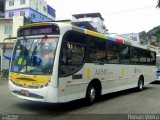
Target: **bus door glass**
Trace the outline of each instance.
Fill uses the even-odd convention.
[[[73,74],[79,70],[83,64],[84,62],[85,53],[86,49],[86,43],[85,41],[86,37],[77,33],[73,32],[68,32],[70,33],[67,33],[63,40],[63,41],[60,57],[60,71],[59,75],[62,76],[69,76]]]
[[[71,31],[67,33],[66,34],[63,39],[63,42],[61,48],[60,58],[59,65],[59,84],[60,88],[62,86],[66,87],[65,94],[67,100],[70,100],[74,98],[76,99],[78,97],[79,93],[79,91],[80,87],[79,82],[82,82],[85,76],[84,77],[84,72],[83,67],[85,58],[86,48],[86,39],[85,35],[82,35],[78,33]],[[63,92],[62,94],[64,94]]]

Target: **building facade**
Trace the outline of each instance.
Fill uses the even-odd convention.
[[[6,8],[5,11],[5,17],[6,19],[13,18],[13,16],[23,16],[29,19],[30,21],[34,22],[51,21],[55,20],[55,16],[56,18],[55,10],[50,6],[46,4],[48,3],[43,0],[6,0],[5,7]]]
[[[104,24],[104,20],[100,13],[87,13],[85,14],[76,14],[72,15],[72,23],[80,27],[86,28],[100,33],[106,34],[107,30],[105,25]]]
[[[13,25],[13,21],[10,19],[0,18],[0,34],[1,32],[0,36],[0,40],[1,38],[0,42],[2,42],[4,38],[12,37],[13,33],[12,35],[13,30],[13,26],[11,25]]]
[[[4,39],[6,38],[17,37],[17,31],[19,27],[29,23],[36,22],[52,21],[55,20],[56,14],[55,15],[55,10],[50,6],[43,0],[0,0],[0,13],[3,13],[3,18],[0,18],[0,44],[2,45]],[[7,39],[7,45],[6,54],[9,58],[12,54],[12,50],[14,43],[14,39]],[[1,67],[0,65],[1,71],[4,69],[8,69],[9,67],[9,60],[8,60],[4,57],[1,54]],[[5,7],[5,11],[4,9]]]
[[[12,50],[16,39],[9,39],[7,38],[12,38],[17,36],[17,31],[20,26],[24,25],[24,24],[26,20],[27,19],[23,16],[14,16],[12,19],[0,18],[0,29],[1,27],[0,31],[1,35],[0,33],[0,44],[1,48],[0,46],[1,49],[2,48],[4,38],[5,39],[7,40],[4,42],[8,43],[6,45],[6,50],[5,54],[7,57],[11,57],[12,53]],[[0,67],[1,71],[5,69],[8,69],[9,67],[9,63],[10,61],[6,58],[1,55],[3,54],[0,54],[1,56],[1,63]],[[2,50],[0,49],[0,50],[1,52]]]
[[[133,43],[134,44],[140,44],[140,42],[139,33],[133,33],[121,34],[113,33],[109,35],[115,37],[118,39],[124,39],[125,41],[129,41]]]
[[[122,35],[127,37],[131,39],[133,43],[137,44],[141,44],[140,43],[139,33],[130,33],[126,34],[122,34]]]

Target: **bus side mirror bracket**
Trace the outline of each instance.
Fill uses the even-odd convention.
[[[6,43],[3,43],[2,49],[3,51],[3,56],[5,54],[6,50]]]
[[[14,40],[18,38],[15,37],[11,37],[9,38],[5,38],[3,41],[3,45],[2,46],[3,54],[2,52],[3,56],[3,57],[8,58],[6,59],[11,60],[11,58],[5,55],[5,54],[7,47],[6,42],[4,41],[9,40]]]

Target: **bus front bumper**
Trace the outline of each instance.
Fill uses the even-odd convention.
[[[29,88],[31,89],[21,87],[14,85],[9,79],[9,88],[12,94],[17,97],[23,99],[32,101],[43,102],[48,102],[47,97],[47,93],[50,86],[45,87],[37,89],[33,89]],[[56,102],[57,102],[57,100],[53,101]]]

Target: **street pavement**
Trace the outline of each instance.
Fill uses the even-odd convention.
[[[16,116],[17,114],[19,119],[30,119],[34,118],[34,120],[48,119],[67,120],[83,120],[87,119],[88,120],[93,119],[91,120],[101,119],[120,120],[131,119],[134,117],[142,117],[146,118],[146,115],[153,115],[152,117],[160,118],[160,82],[155,82],[146,86],[145,86],[144,90],[140,92],[136,92],[136,90],[134,89],[127,90],[119,92],[103,95],[100,100],[95,103],[94,105],[90,106],[85,106],[84,101],[82,100],[73,101],[68,103],[62,104],[51,104],[36,102],[28,101],[17,98],[11,95],[8,88],[8,81],[6,80],[0,80],[0,119],[6,120],[3,118],[9,117],[14,118],[12,117],[18,117]],[[137,116],[132,116],[132,115],[136,115]]]

